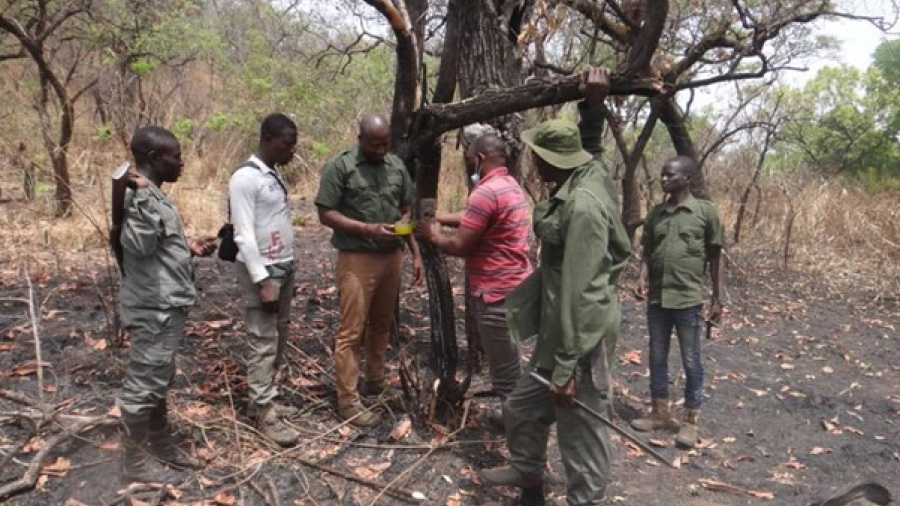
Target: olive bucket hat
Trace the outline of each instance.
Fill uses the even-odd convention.
[[[541,123],[533,128],[522,132],[521,138],[539,157],[558,169],[566,170],[575,168],[592,160],[592,155],[583,149],[578,127],[573,122],[566,120],[550,120]]]

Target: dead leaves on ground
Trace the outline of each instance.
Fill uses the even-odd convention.
[[[377,478],[386,470],[391,467],[392,463],[390,459],[391,455],[389,452],[387,461],[379,462],[372,462],[362,458],[349,458],[346,464],[352,468],[354,473],[361,478],[368,480],[373,480]]]

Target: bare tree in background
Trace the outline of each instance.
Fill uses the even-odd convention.
[[[441,156],[440,135],[475,122],[499,121],[508,131],[518,133],[511,115],[533,108],[563,103],[580,98],[578,65],[590,60],[612,69],[611,96],[644,96],[650,112],[635,116],[646,118],[644,132],[632,148],[616,141],[628,168],[625,175],[632,181],[645,145],[657,121],[665,126],[675,152],[702,161],[708,155],[696,146],[688,127],[691,99],[685,106],[675,98],[718,83],[755,80],[771,74],[796,68],[793,62],[815,51],[809,24],[817,19],[838,17],[869,22],[885,31],[893,23],[861,13],[841,12],[824,0],[778,0],[767,2],[747,2],[740,0],[604,0],[487,0],[480,2],[409,0],[363,0],[384,18],[393,33],[397,60],[392,116],[393,146],[415,172],[418,198],[436,196]],[[465,388],[456,381],[455,335],[452,331],[452,307],[448,283],[429,284],[432,301],[432,338],[437,355],[438,373],[444,397],[453,400]],[[445,39],[440,51],[441,63],[432,98],[423,87],[421,65],[429,20],[440,19]],[[640,206],[632,182],[623,199],[626,219],[635,228]],[[702,170],[692,180],[695,195],[708,195]],[[430,278],[446,278],[439,261],[426,263]],[[566,43],[559,36],[562,32],[570,37]],[[563,61],[550,61],[560,55]]]
[[[93,48],[84,44],[92,4],[91,0],[56,2],[48,0],[27,1],[3,0],[0,4],[0,62],[12,59],[29,59],[36,67],[39,83],[34,105],[40,120],[43,143],[52,164],[55,187],[56,215],[69,216],[72,206],[72,193],[67,155],[73,132],[74,120],[74,104],[94,83],[92,79],[82,80],[78,73],[79,68],[94,55]]]

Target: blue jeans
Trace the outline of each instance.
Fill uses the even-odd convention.
[[[685,407],[689,409],[699,409],[701,405],[704,373],[700,349],[701,324],[700,305],[682,309],[668,309],[655,305],[648,305],[647,311],[648,329],[650,336],[650,383],[651,397],[657,399],[668,399],[668,360],[673,326],[676,331],[680,347],[683,366],[686,376],[685,395]]]

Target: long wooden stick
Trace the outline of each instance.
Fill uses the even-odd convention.
[[[678,469],[675,465],[655,450],[625,429],[621,428],[613,423],[601,414],[589,407],[576,398],[574,401],[577,406],[591,415],[605,425],[630,441],[634,443],[653,457],[671,468]],[[549,381],[532,370],[530,376],[541,384],[548,387],[550,386]]]

